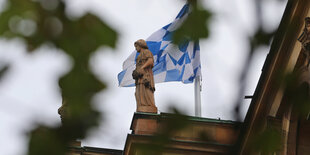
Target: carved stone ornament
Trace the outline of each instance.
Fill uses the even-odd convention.
[[[296,87],[300,86],[304,83],[308,83],[309,86],[310,84],[310,66],[309,68],[310,60],[310,17],[306,17],[305,20],[305,25],[302,34],[299,36],[298,41],[301,42],[302,46],[297,62],[296,61],[295,71],[294,71],[297,78],[296,81],[297,79]]]
[[[310,17],[306,17],[305,20],[305,25],[304,30],[300,37],[299,36],[298,41],[300,41],[301,42],[304,49],[308,51],[310,51]]]
[[[67,104],[65,100],[63,98],[62,105],[58,110],[58,114],[60,115],[61,121],[63,124],[64,122],[64,121],[67,116],[67,109],[66,111],[67,107],[66,109],[67,105]]]
[[[306,17],[305,20],[305,26],[302,34],[299,36],[298,41],[301,42],[302,46],[301,55],[300,53],[299,60],[300,58],[299,62],[301,63],[297,64],[297,65],[301,67],[303,66],[308,68],[309,67],[310,53],[310,17]]]
[[[157,113],[157,107],[155,106],[154,95],[155,87],[154,82],[153,73],[152,69],[154,65],[153,55],[150,50],[149,50],[145,41],[141,39],[134,43],[136,50],[139,54],[136,60],[136,68],[133,72],[132,75],[135,80],[136,90],[135,94],[137,106],[137,112]]]

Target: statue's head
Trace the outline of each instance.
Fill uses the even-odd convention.
[[[310,22],[310,17],[306,17],[305,20],[305,22],[309,24]]]
[[[306,17],[305,20],[305,27],[308,31],[310,28],[310,17]]]
[[[140,52],[141,48],[146,49],[148,49],[147,45],[145,41],[146,40],[141,39],[137,40],[134,44],[134,45],[136,48],[137,52]]]

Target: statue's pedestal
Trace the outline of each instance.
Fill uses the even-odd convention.
[[[145,113],[135,112],[134,115],[130,129],[133,131],[133,134],[142,135],[153,135],[157,132],[158,126],[158,119],[160,116],[159,114],[149,113]]]
[[[162,113],[158,114],[152,113],[146,113],[136,112],[133,117],[131,127],[132,133],[127,136],[123,155],[145,155],[146,153],[140,150],[146,148],[155,148],[162,145],[163,149],[161,154],[176,154],[180,155],[199,154],[231,154],[232,150],[238,141],[241,124],[237,122],[197,117],[186,116],[184,120],[187,124],[182,128],[177,128],[171,132],[171,123],[183,123],[179,120],[175,118],[181,117],[173,114]],[[157,141],[160,136],[169,132],[169,140],[167,144]],[[176,120],[181,122],[170,122]]]
[[[138,106],[137,108],[137,112],[150,113],[156,113],[157,115],[157,107],[155,106]]]

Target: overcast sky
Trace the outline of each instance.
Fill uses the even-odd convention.
[[[104,113],[100,127],[91,131],[87,139],[82,141],[82,145],[106,148],[123,149],[127,134],[131,133],[129,129],[132,117],[136,107],[134,95],[134,88],[118,88],[117,74],[122,70],[122,63],[134,49],[133,43],[140,38],[145,39],[151,34],[172,21],[185,3],[181,0],[75,0],[68,2],[68,15],[73,16],[80,16],[87,12],[93,12],[119,32],[119,38],[116,49],[101,48],[93,55],[91,65],[96,75],[103,81],[108,84],[108,88],[94,97],[94,106]],[[1,153],[8,155],[17,155],[24,154],[27,150],[28,137],[25,133],[34,128],[36,124],[41,123],[51,126],[60,125],[60,120],[57,110],[61,105],[61,97],[57,79],[69,71],[71,65],[70,58],[61,51],[57,51],[43,46],[36,52],[32,54],[26,53],[23,41],[18,39],[8,41],[0,38],[0,67],[9,62],[11,67],[9,71],[0,83],[0,141]],[[200,40],[201,52],[202,78],[202,117],[233,120],[232,112],[238,88],[238,77],[245,58],[244,57],[248,49],[247,36],[254,33],[255,27],[255,18],[253,0],[236,0],[232,1],[222,0],[204,0],[204,6],[216,14],[212,18],[210,39]],[[168,112],[170,106],[175,106],[188,115],[194,115],[194,91],[193,84],[183,84],[178,82],[156,84],[155,101],[159,112]],[[263,9],[266,28],[271,29],[277,27],[284,11],[285,3],[275,0],[266,0]],[[252,95],[254,91],[265,58],[270,47],[263,47],[255,54],[255,58],[251,66],[247,87],[245,95]],[[244,116],[250,101],[245,101],[243,109]],[[0,0],[0,6],[3,6],[5,0]]]

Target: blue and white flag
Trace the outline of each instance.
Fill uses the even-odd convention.
[[[174,31],[180,27],[183,22],[187,17],[190,9],[189,4],[185,4],[173,22],[165,26],[151,35],[146,41],[149,49],[152,53],[154,57],[154,64],[153,71],[155,83],[174,81],[181,81],[184,83],[192,83],[196,76],[201,76],[200,51],[200,49],[198,41],[196,42],[188,40],[179,45],[172,44],[172,36]],[[123,71],[118,74],[119,86],[126,87],[135,86],[135,82],[132,76],[132,73],[135,68],[136,63],[136,59],[139,53],[135,50],[125,61],[123,64]]]

